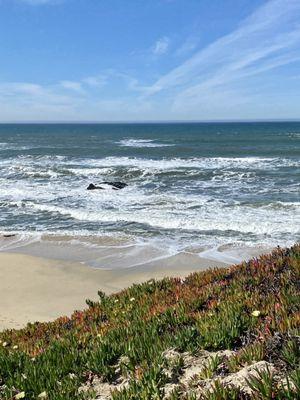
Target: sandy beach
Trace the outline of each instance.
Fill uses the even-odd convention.
[[[165,276],[185,276],[193,271],[201,270],[214,266],[226,266],[224,263],[199,258],[195,261],[195,257],[187,254],[169,258],[160,262],[153,262],[143,266],[116,270],[106,270],[93,268],[78,262],[48,259],[25,254],[7,253],[0,253],[0,330],[22,327],[29,322],[52,320],[63,315],[70,315],[74,310],[85,308],[85,302],[87,298],[97,300],[97,290],[102,290],[108,293],[116,292],[135,283],[141,282],[153,278],[161,278]]]

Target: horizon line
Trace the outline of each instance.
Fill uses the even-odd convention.
[[[0,121],[0,125],[11,124],[20,124],[24,125],[29,124],[68,124],[125,124],[170,124],[189,123],[193,124],[200,123],[198,124],[205,123],[277,123],[292,122],[296,122],[300,123],[300,118],[292,118],[288,119],[237,119],[223,120],[219,119],[213,120],[140,120],[120,120],[116,121],[108,120],[101,120],[103,121],[94,120],[78,121],[74,120],[40,121],[35,120],[29,121]]]

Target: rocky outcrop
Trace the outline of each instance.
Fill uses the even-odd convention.
[[[87,188],[87,190],[98,190],[96,189],[104,190],[105,188],[103,185],[107,185],[112,187],[112,189],[117,190],[125,188],[127,185],[126,183],[118,181],[114,182],[109,181],[105,181],[98,184],[102,186],[98,186],[92,183],[91,182]]]
[[[97,186],[92,183],[87,187],[87,190],[94,190],[101,189],[99,190],[105,189],[100,186]]]
[[[101,184],[111,185],[113,188],[118,189],[122,189],[126,187],[127,186],[129,186],[126,183],[118,181],[113,182],[109,181],[103,181],[105,182],[101,182]]]
[[[183,399],[192,394],[198,400],[206,399],[207,393],[212,392],[216,383],[224,387],[239,389],[241,394],[247,398],[252,395],[252,391],[248,384],[248,380],[262,372],[267,370],[273,376],[275,380],[282,381],[273,364],[263,361],[254,362],[250,365],[247,365],[234,373],[230,373],[223,368],[226,363],[230,358],[235,356],[237,352],[228,350],[214,352],[202,351],[195,355],[188,353],[181,353],[171,349],[162,354],[167,366],[163,371],[167,378],[167,382],[164,387],[164,400],[172,400],[174,392],[179,391]],[[102,381],[100,377],[94,376],[79,390],[88,393],[91,389],[96,395],[95,400],[112,400],[112,392],[125,390],[130,384],[130,380],[128,376],[122,376],[120,365],[124,362],[120,360],[118,364],[115,366],[116,378],[115,382],[109,383]],[[217,364],[213,367],[212,360],[217,360]],[[179,364],[179,360],[181,367],[178,369]]]

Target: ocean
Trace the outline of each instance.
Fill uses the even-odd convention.
[[[69,242],[86,250],[86,256],[91,248],[100,250],[102,262],[97,266],[110,267],[131,266],[140,256],[144,261],[185,252],[201,255],[221,249],[286,246],[300,240],[300,122],[273,123],[176,123],[120,124],[0,124],[0,216],[1,250],[8,251],[47,241]],[[104,181],[121,181],[128,185],[122,190],[113,190],[108,186],[103,190],[87,191],[89,183],[99,184]],[[105,252],[109,246],[131,249],[119,259],[112,260]],[[14,234],[9,238],[3,238],[3,234]]]

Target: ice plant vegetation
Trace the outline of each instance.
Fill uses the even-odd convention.
[[[41,398],[52,400],[96,399],[101,394],[116,400],[183,399],[187,400],[204,399],[273,399],[288,400],[300,398],[300,352],[299,348],[300,320],[300,244],[288,249],[276,249],[272,253],[229,268],[215,269],[192,274],[185,279],[167,278],[158,281],[152,280],[110,296],[99,291],[99,302],[87,301],[88,307],[85,311],[76,311],[70,318],[62,317],[53,322],[29,324],[25,329],[6,331],[0,334],[0,398],[4,400],[23,398],[30,400]],[[172,358],[165,356],[169,353],[177,355]],[[203,368],[199,361],[204,357]],[[238,374],[250,371],[247,376]],[[195,369],[191,372],[192,363]]]

